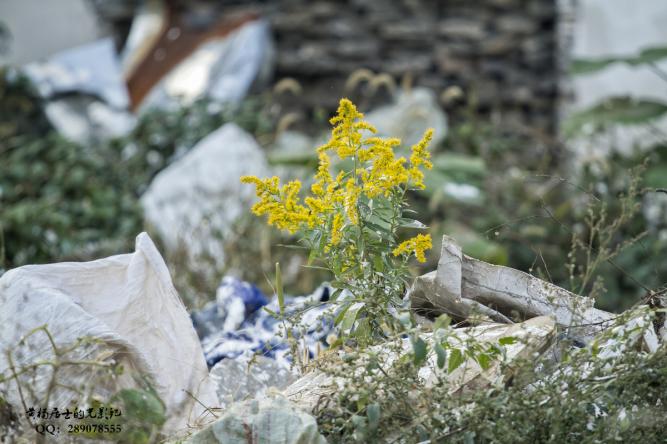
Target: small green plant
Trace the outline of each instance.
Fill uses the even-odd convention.
[[[318,149],[319,165],[311,190],[312,194],[300,200],[301,181],[295,180],[281,186],[278,177],[263,179],[251,176],[241,177],[242,182],[254,184],[259,201],[251,210],[258,216],[267,215],[269,224],[292,233],[298,233],[303,247],[310,251],[310,261],[319,260],[334,275],[332,300],[336,300],[344,289],[352,296],[340,300],[341,307],[335,321],[343,331],[353,331],[358,339],[363,341],[401,328],[393,313],[400,305],[409,274],[407,266],[409,258],[413,254],[421,263],[425,261],[425,251],[432,246],[430,235],[421,234],[399,243],[400,230],[406,228],[426,229],[425,225],[405,215],[410,213],[406,201],[406,193],[412,189],[423,189],[424,170],[432,167],[427,147],[432,137],[432,130],[427,131],[421,141],[412,147],[410,159],[395,156],[394,148],[400,144],[399,139],[368,136],[364,133],[376,133],[375,128],[362,120],[363,116],[349,100],[342,98],[337,114],[331,121],[334,127],[330,141]],[[342,168],[334,178],[331,173],[331,151],[338,156]]]
[[[136,387],[117,389],[123,384],[117,384],[119,376],[124,373],[124,367],[111,358],[115,352],[104,345],[102,340],[91,337],[81,337],[67,345],[58,344],[46,324],[27,332],[18,343],[16,349],[10,348],[4,352],[8,368],[0,374],[0,418],[8,422],[0,424],[0,439],[5,435],[9,439],[30,437],[38,443],[47,442],[50,432],[40,432],[34,427],[42,423],[57,424],[52,415],[47,418],[27,414],[35,409],[62,410],[83,410],[106,411],[114,410],[119,413],[111,417],[85,417],[66,423],[72,426],[67,429],[81,437],[97,440],[112,440],[134,444],[158,443],[162,427],[166,421],[166,407],[154,387],[154,382],[144,375],[132,373]],[[44,336],[50,347],[50,352],[26,362],[20,362],[26,350],[37,341],[40,334]],[[20,405],[11,405],[5,398],[8,390],[15,390]],[[66,393],[70,399],[67,405],[53,405],[53,401],[62,399]],[[68,376],[79,375],[79,383],[75,384]]]
[[[642,207],[638,198],[641,191],[641,177],[644,167],[639,167],[631,172],[627,192],[619,194],[616,200],[618,208],[617,214],[609,215],[609,204],[605,201],[595,200],[587,206],[584,221],[586,228],[585,234],[577,231],[572,232],[571,250],[568,256],[569,260],[567,266],[570,276],[570,289],[578,294],[586,294],[593,298],[597,299],[605,293],[604,280],[597,270],[606,262],[616,267],[614,259],[624,250],[641,240],[648,233],[644,231],[632,236],[619,236],[622,230],[631,223]]]
[[[511,359],[509,349],[526,339],[510,336],[487,342],[466,337],[447,325],[446,318],[438,319],[431,338],[424,336],[418,352],[406,353],[405,340],[393,338],[379,347],[348,349],[336,355],[326,355],[320,368],[335,379],[335,393],[322,398],[315,408],[320,430],[332,442],[453,443],[632,442],[663,442],[663,429],[666,424],[665,406],[667,401],[667,349],[663,346],[651,354],[641,349],[642,336],[652,324],[656,311],[643,306],[615,318],[613,325],[584,348],[564,350],[560,362],[554,362],[552,353],[537,354],[533,353]],[[453,370],[467,371],[474,360],[483,369],[497,365],[504,377],[474,389],[460,390]],[[435,369],[432,352],[427,351],[426,344],[442,344],[447,353],[435,351],[439,371]],[[429,383],[421,376],[424,371],[432,376]]]

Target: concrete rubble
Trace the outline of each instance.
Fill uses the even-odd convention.
[[[319,433],[315,418],[302,411],[280,396],[258,400],[252,400],[241,403],[234,404],[224,411],[223,416],[185,441],[188,444],[242,444],[255,443],[278,444],[326,444],[326,439]]]
[[[210,378],[216,387],[216,393],[220,407],[224,408],[236,402],[257,397],[263,397],[269,393],[270,389],[284,389],[298,378],[295,373],[274,359],[260,355],[254,355],[245,359],[241,357],[234,359],[222,359],[210,369]]]
[[[334,326],[335,304],[328,304],[330,287],[324,286],[310,296],[286,297],[282,321],[276,300],[270,300],[255,286],[230,277],[224,279],[213,302],[192,315],[192,326],[171,283],[166,266],[149,238],[144,233],[137,238],[137,253],[80,264],[70,263],[24,267],[7,272],[0,280],[0,322],[1,342],[25,348],[22,339],[40,325],[47,324],[57,344],[63,347],[83,335],[92,335],[109,345],[103,359],[114,359],[128,368],[150,374],[170,416],[165,429],[177,442],[202,443],[325,443],[313,416],[319,404],[343,388],[345,381],[324,370],[343,361],[346,347],[327,352],[325,367],[297,365],[285,337],[285,329],[289,330],[306,362],[317,359],[338,332]],[[506,385],[519,363],[551,352],[566,332],[575,347],[595,347],[598,358],[612,360],[629,349],[639,347],[652,354],[662,345],[655,328],[653,311],[645,304],[618,316],[595,309],[592,302],[517,270],[493,265],[467,257],[452,239],[445,237],[437,270],[416,279],[405,300],[416,313],[427,349],[433,350],[436,341],[444,346],[449,360],[456,349],[464,359],[454,370],[438,366],[436,353],[428,353],[417,374],[426,388],[446,378],[449,393],[456,394]],[[391,369],[392,363],[413,350],[410,338],[398,337],[370,347],[367,351],[377,357],[381,368]],[[30,353],[16,354],[18,361],[9,364],[0,354],[0,371],[11,365],[27,365],[37,356],[48,354],[48,345],[29,339]],[[503,349],[483,366],[470,347],[490,349],[501,344]],[[444,313],[465,324],[444,330],[431,320]],[[102,396],[122,387],[132,387],[132,381],[121,376],[114,387],[96,387]],[[47,374],[41,371],[32,390],[37,398],[46,389]],[[28,316],[12,316],[28,297],[28,306],[40,307]],[[68,315],[87,320],[75,330],[68,328]],[[98,277],[86,280],[95,286],[90,288],[78,284],[82,274]],[[92,377],[90,372],[70,375],[84,382]],[[70,359],[85,359],[101,350],[94,349],[87,355],[73,355]],[[58,392],[56,400],[67,403],[65,390]],[[172,360],[174,349],[181,350],[179,361]],[[190,363],[188,372],[183,372],[183,361]],[[165,317],[165,303],[172,312]],[[127,302],[118,307],[118,297]],[[298,321],[289,317],[300,313]],[[54,310],[40,310],[47,305]]]
[[[610,325],[615,315],[595,308],[593,299],[573,294],[564,289],[518,270],[486,263],[472,258],[463,254],[460,247],[451,238],[444,236],[437,270],[426,274],[416,279],[409,293],[411,307],[418,312],[426,311],[436,315],[446,313],[456,319],[462,320],[467,318],[474,312],[487,316],[495,321],[510,323],[538,316],[549,315],[553,316],[558,326],[566,330],[568,335],[574,339],[586,343],[596,334]]]
[[[507,337],[516,338],[515,342],[506,346],[505,356],[486,369],[482,369],[476,361],[469,358],[446,378],[450,384],[450,393],[456,393],[460,391],[482,389],[492,384],[499,384],[509,376],[501,371],[502,365],[509,365],[516,360],[529,357],[536,352],[542,352],[549,344],[555,333],[555,322],[549,317],[544,316],[532,319],[523,323],[507,325],[501,324],[487,324],[480,326],[456,329],[448,340],[458,347],[465,348],[466,342],[472,339],[483,344],[496,343],[500,338]],[[306,411],[313,411],[322,398],[332,396],[344,382],[320,371],[312,371],[307,373],[284,390],[285,397]],[[436,358],[433,354],[418,375],[425,380],[426,386],[435,382],[437,378],[445,375],[447,370],[438,368],[435,362]],[[382,352],[384,345],[373,346],[371,351],[376,351],[383,367],[388,368],[400,356],[392,352]],[[411,346],[409,339],[402,339],[402,349],[409,353]],[[422,338],[432,345],[434,338],[430,335]]]

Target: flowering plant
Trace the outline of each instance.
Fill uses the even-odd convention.
[[[393,148],[401,144],[399,139],[375,137],[376,129],[363,120],[363,116],[348,99],[341,99],[337,114],[330,122],[333,126],[332,135],[328,143],[318,148],[319,166],[311,187],[311,195],[300,199],[301,182],[295,179],[281,186],[278,176],[262,179],[252,176],[241,177],[242,182],[254,184],[259,201],[251,209],[258,216],[267,215],[269,224],[292,233],[298,232],[305,247],[310,250],[310,261],[319,260],[334,274],[332,301],[336,299],[341,290],[347,290],[351,296],[340,301],[342,306],[335,323],[341,323],[344,331],[353,329],[358,336],[369,337],[369,333],[395,330],[396,320],[391,314],[400,304],[409,273],[407,267],[408,258],[413,255],[421,262],[425,261],[424,251],[432,247],[430,234],[420,234],[399,244],[399,230],[403,228],[426,229],[422,223],[404,216],[411,211],[407,207],[406,192],[412,188],[424,189],[422,169],[432,167],[427,146],[432,138],[433,130],[427,130],[421,141],[412,147],[409,159],[396,156]],[[332,152],[341,160],[340,165],[346,166],[333,177],[331,156]]]

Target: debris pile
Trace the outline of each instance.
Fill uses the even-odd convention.
[[[31,402],[38,403],[45,398],[64,405],[77,398],[69,385],[95,383],[90,395],[106,397],[118,390],[136,386],[136,373],[147,375],[166,407],[164,432],[197,443],[245,443],[249,435],[264,442],[324,442],[314,417],[323,400],[330,400],[345,387],[346,380],[327,371],[345,360],[347,345],[323,352],[339,333],[334,325],[336,304],[329,300],[331,289],[325,285],[309,296],[285,297],[282,304],[265,296],[257,287],[230,277],[223,279],[214,301],[189,318],[171,282],[165,263],[146,233],[137,237],[136,252],[85,263],[67,263],[27,266],[11,270],[0,278],[0,335],[5,353],[0,356],[0,372],[14,376],[0,384],[1,393],[9,393],[9,405],[20,406],[19,393],[6,384],[27,386]],[[643,305],[619,317],[596,309],[584,298],[516,270],[492,265],[466,257],[452,240],[445,237],[438,269],[416,279],[405,300],[417,315],[426,349],[443,342],[439,316],[444,313],[460,323],[448,332],[449,360],[454,359],[451,350],[458,349],[460,363],[443,369],[439,353],[427,355],[417,374],[425,390],[446,379],[448,394],[474,393],[509,384],[519,363],[549,353],[558,361],[558,347],[593,348],[600,360],[612,360],[637,347],[651,355],[665,346],[654,328],[664,328],[649,307]],[[390,368],[411,353],[415,338],[403,336],[372,345],[367,351],[379,368]],[[100,384],[96,367],[70,366],[62,369],[38,363],[49,355],[53,361],[94,362],[102,368],[122,364],[127,371]],[[465,351],[472,347],[492,353],[483,359]],[[295,365],[295,353],[299,354],[300,364],[309,361],[316,365]]]

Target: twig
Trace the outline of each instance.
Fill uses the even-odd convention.
[[[663,80],[667,82],[667,72],[663,71],[655,62],[651,62],[647,64],[655,74]]]
[[[211,408],[210,408],[204,404],[195,396],[189,391],[184,389],[183,391],[191,397],[198,403],[208,412],[216,418],[218,418],[218,415],[217,415],[213,412]]]
[[[28,411],[28,409],[19,380],[16,376],[17,375],[15,366],[11,355],[11,351],[7,350],[6,354],[8,359],[8,362],[14,378],[16,382],[20,399],[24,409],[24,412]]]

